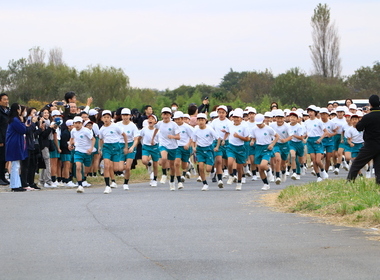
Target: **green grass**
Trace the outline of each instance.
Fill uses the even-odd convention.
[[[291,186],[281,191],[277,199],[278,204],[287,211],[300,213],[311,214],[319,216],[343,217],[351,223],[363,222],[368,223],[372,226],[380,224],[380,186],[375,183],[374,179],[366,179],[360,178],[353,182],[348,183],[344,180],[328,180],[318,183],[314,182],[301,186]]]

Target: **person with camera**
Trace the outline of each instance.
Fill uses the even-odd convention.
[[[0,96],[0,185],[9,185],[9,181],[5,179],[5,163],[6,165],[5,155],[6,133],[8,125],[9,115],[9,102],[8,95],[5,93],[1,93]]]
[[[198,108],[198,113],[203,113],[207,114],[209,111],[209,98],[207,95],[203,100],[201,105]]]

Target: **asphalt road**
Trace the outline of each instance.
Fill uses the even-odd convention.
[[[120,187],[108,195],[103,194],[103,188],[87,188],[84,194],[77,194],[74,189],[66,189],[17,193],[5,192],[0,193],[0,279],[239,279],[379,279],[380,242],[367,240],[371,230],[348,228],[322,224],[311,218],[273,211],[260,202],[262,182],[248,182],[240,192],[234,190],[234,185],[219,189],[214,182],[207,193],[200,191],[202,185],[193,179],[185,183],[185,190],[170,192],[168,184],[153,188],[146,184],[132,184],[129,191],[123,191]],[[272,189],[280,189],[296,181],[289,180],[280,186],[272,185]],[[309,174],[297,184],[316,179]]]

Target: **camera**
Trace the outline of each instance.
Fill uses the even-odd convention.
[[[58,106],[61,106],[65,104],[63,103],[65,102],[60,101],[56,102],[57,107]]]

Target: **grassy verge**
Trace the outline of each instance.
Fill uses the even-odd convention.
[[[374,179],[358,179],[353,183],[348,183],[343,179],[341,180],[328,180],[318,183],[314,182],[301,186],[290,186],[280,192],[275,201],[276,206],[287,212],[307,214],[314,216],[327,218],[328,221],[341,225],[380,228],[380,187],[376,185]]]

